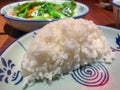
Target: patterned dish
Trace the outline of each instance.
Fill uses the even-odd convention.
[[[116,29],[103,26],[99,26],[99,28],[101,28],[109,43],[113,52],[114,52],[116,56],[116,60],[111,64],[99,63],[94,63],[91,65],[87,65],[83,67],[77,68],[79,69],[74,70],[70,73],[69,74],[64,76],[60,79],[59,80],[55,80],[51,85],[46,84],[48,83],[40,82],[38,83],[33,86],[28,88],[28,90],[68,90],[66,89],[71,90],[118,90],[119,87],[120,89],[120,70],[119,72],[120,64],[120,31]],[[36,34],[37,33],[37,29],[36,31],[33,31],[23,36],[15,41],[4,50],[0,55],[0,90],[22,90],[22,82],[23,78],[21,74],[20,67],[20,63],[26,51],[28,46]]]

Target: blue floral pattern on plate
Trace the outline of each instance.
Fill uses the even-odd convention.
[[[4,59],[6,58],[1,57],[1,62],[3,66],[4,67],[0,67],[0,82],[5,82],[7,84],[11,82],[13,82],[15,86],[16,85],[18,85],[21,81],[22,83],[23,78],[20,74],[20,73],[19,69],[18,71],[14,71],[15,65],[12,61],[11,59],[7,60]]]
[[[116,45],[119,46],[115,48],[111,47],[112,51],[114,52],[115,51],[120,52],[120,35],[118,34],[115,41],[116,41]]]

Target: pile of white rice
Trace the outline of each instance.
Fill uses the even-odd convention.
[[[82,19],[75,19],[77,20],[70,18],[72,19],[66,19],[53,22],[50,23],[45,26],[41,29],[40,29],[32,42],[29,47],[21,63],[21,68],[24,79],[23,83],[26,84],[30,82],[34,82],[36,80],[45,80],[52,81],[54,77],[60,76],[64,73],[70,72],[70,71],[79,67],[82,65],[86,64],[91,63],[94,61],[100,60],[104,60],[107,62],[111,62],[113,58],[113,56],[110,48],[107,42],[105,37],[100,29],[91,21],[86,20]]]

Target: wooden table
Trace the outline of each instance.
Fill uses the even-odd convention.
[[[87,16],[86,15],[86,19],[91,20],[93,20],[94,23],[101,25],[112,27],[116,28],[115,23],[113,12],[100,7],[96,6],[96,2],[97,3],[99,2],[96,0],[75,0],[81,2],[87,5],[89,5],[87,6],[91,9],[90,10]],[[23,35],[24,33],[25,35],[25,32],[19,31],[8,25],[6,23],[3,17],[0,15],[0,52],[2,52],[2,50],[3,50],[12,42],[16,39]],[[9,3],[11,3],[16,1],[18,0],[0,0],[0,8],[1,8],[5,5]]]

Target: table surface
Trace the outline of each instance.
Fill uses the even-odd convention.
[[[85,4],[89,7],[90,11],[89,12],[85,18],[85,19],[90,20],[91,20],[96,24],[106,26],[117,28],[115,24],[115,20],[114,18],[113,11],[111,10],[106,9],[98,6],[95,4],[99,4],[98,0],[75,0],[77,1]],[[23,35],[24,34],[26,33],[18,30],[17,30],[14,28],[10,26],[5,22],[4,18],[0,15],[0,52],[1,52],[11,43],[16,39]],[[18,0],[0,0],[0,7],[1,9],[4,5],[14,2],[15,2]]]

